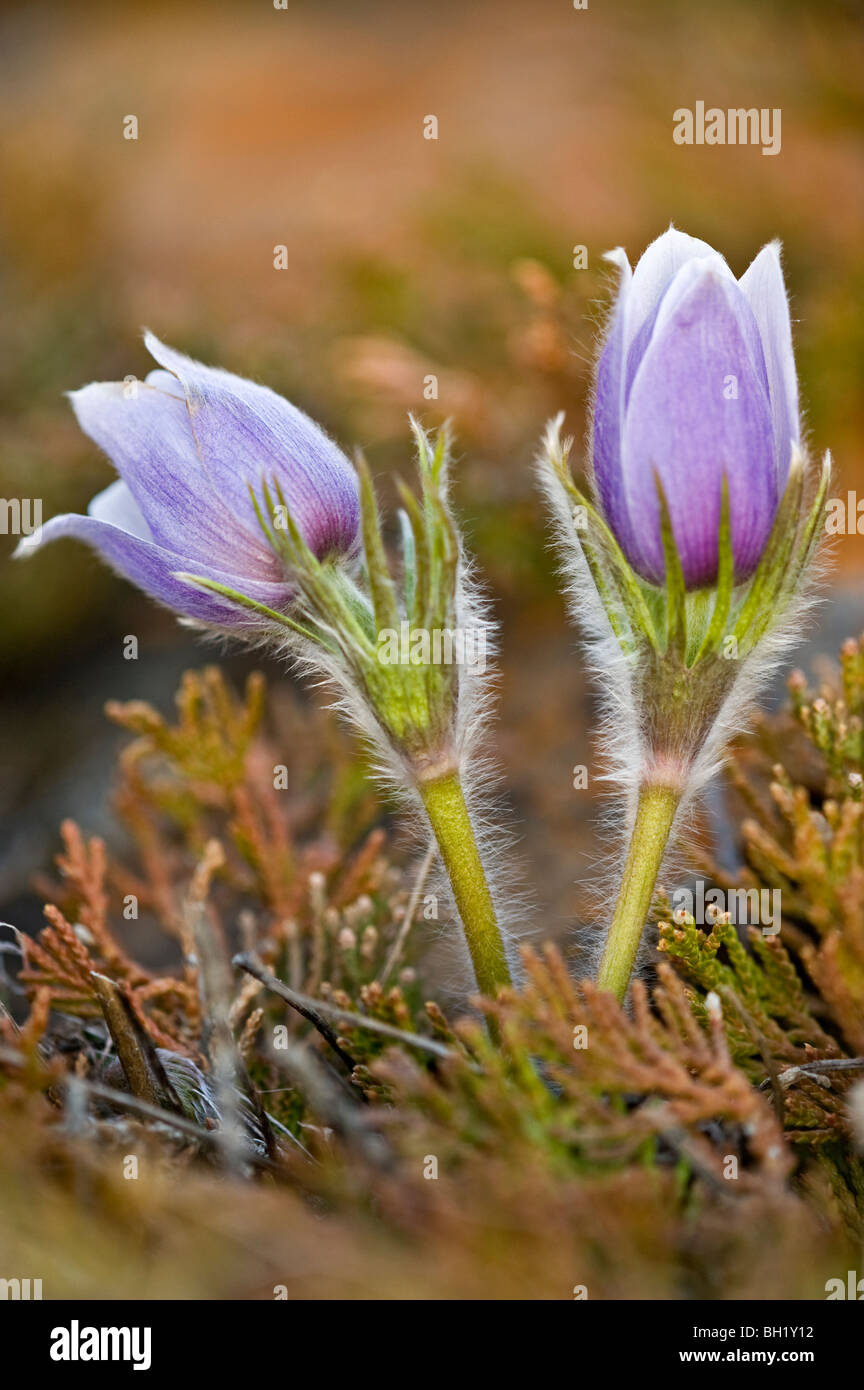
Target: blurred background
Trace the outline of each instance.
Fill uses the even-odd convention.
[[[836,456],[839,493],[864,487],[864,31],[859,0],[726,1],[592,0],[580,11],[567,0],[481,0],[459,3],[200,3],[178,5],[6,6],[0,21],[0,261],[2,325],[0,497],[42,498],[44,514],[81,509],[114,473],[78,429],[62,393],[87,382],[147,373],[141,325],[190,354],[274,386],[323,423],[345,447],[363,446],[389,504],[393,472],[412,473],[405,412],[417,410],[428,425],[451,416],[460,440],[456,495],[503,627],[501,715],[494,738],[544,931],[553,936],[583,910],[582,881],[596,852],[594,788],[573,790],[573,767],[592,764],[590,696],[554,578],[530,462],[546,417],[562,408],[582,439],[595,336],[611,282],[601,254],[621,243],[634,259],[670,222],[717,245],[739,275],[766,239],[782,238],[811,444]],[[167,710],[181,670],[214,655],[72,541],[21,564],[7,562],[16,538],[0,534],[0,919],[35,928],[40,908],[29,882],[56,850],[58,820],[73,814],[89,832],[108,829],[111,768],[119,737],[102,716],[106,699],[149,698]],[[681,147],[672,142],[672,111],[701,101],[722,107],[782,108],[782,153],[771,158],[752,147]],[[861,537],[843,536],[834,549],[833,593],[807,660],[864,626]],[[125,635],[139,637],[138,661],[124,660]],[[438,377],[438,400],[423,397],[428,375]],[[587,248],[587,267],[574,269],[573,247]],[[234,652],[228,662],[238,675],[252,663]],[[137,117],[138,139],[124,139],[127,116]],[[437,119],[437,141],[423,138],[429,115]]]

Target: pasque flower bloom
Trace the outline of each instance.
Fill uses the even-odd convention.
[[[485,637],[487,625],[468,575],[454,517],[448,504],[449,435],[445,428],[433,443],[415,421],[423,500],[403,488],[402,563],[395,581],[388,564],[371,476],[361,457],[355,469],[312,420],[267,388],[191,360],[147,334],[144,341],[159,366],[142,382],[94,383],[72,394],[73,408],[84,431],[106,452],[121,476],[90,503],[87,515],[57,516],[23,544],[24,551],[66,535],[88,542],[118,571],[158,601],[203,626],[254,637],[279,635],[284,653],[338,692],[339,706],[380,756],[382,771],[423,810],[440,849],[463,925],[477,985],[490,995],[510,982],[507,952],[471,819],[462,777],[481,722],[485,690],[474,671],[460,671],[443,662],[391,666],[380,661],[379,633],[409,623],[425,632],[452,631],[469,622]]]
[[[255,505],[263,485],[282,494],[306,543],[317,558],[350,553],[359,541],[359,507],[356,474],[346,457],[312,420],[273,391],[220,369],[207,367],[166,346],[148,332],[144,342],[159,365],[143,382],[94,383],[70,394],[80,427],[108,454],[120,477],[90,501],[87,515],[67,514],[52,518],[33,539],[39,545],[68,535],[91,544],[114,569],[160,602],[184,616],[209,625],[237,629],[260,626],[261,612],[180,576],[192,574],[243,596],[247,600],[281,614],[290,607],[296,590],[276,549],[269,544]]]
[[[593,438],[593,470],[605,517],[631,566],[649,582],[662,583],[665,570],[657,480],[662,484],[688,590],[711,584],[717,578],[719,530],[724,473],[728,481],[735,576],[740,582],[753,573],[765,548],[800,435],[797,385],[788,305],[776,242],[764,247],[738,282],[723,257],[704,242],[671,228],[649,246],[632,272],[623,249],[610,254],[621,271],[620,285],[598,371]]]
[[[573,610],[583,624],[605,705],[604,742],[620,790],[628,843],[619,892],[598,967],[598,984],[624,998],[667,847],[723,759],[726,744],[798,629],[820,540],[831,468],[829,455],[816,471],[801,444],[797,387],[788,307],[776,244],[765,246],[738,282],[721,256],[705,243],[670,229],[648,248],[632,272],[624,251],[611,253],[622,277],[599,363],[592,436],[595,495],[587,497],[569,471],[570,440],[561,438],[561,416],[549,424],[541,455],[541,475],[554,510]]]

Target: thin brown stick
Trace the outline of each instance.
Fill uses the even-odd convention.
[[[826,1059],[794,1065],[782,1071],[778,1076],[778,1082],[785,1091],[801,1077],[817,1077],[822,1074],[852,1070],[858,1070],[864,1068],[864,1057],[860,1058]],[[764,1089],[771,1082],[767,1080],[760,1083],[760,1089]]]
[[[233,958],[232,965],[242,969],[285,1001],[314,1026],[350,1072],[357,1066],[356,1060],[341,1045],[336,1034],[323,1015],[324,1006],[318,1001],[298,993],[271,974],[255,956],[248,953],[240,953]]]
[[[157,1107],[181,1114],[180,1102],[166,1074],[152,1040],[148,1037],[135,1015],[123,988],[103,974],[92,970],[90,978],[132,1095]]]
[[[296,992],[270,973],[259,961],[244,952],[234,957],[233,964],[249,973],[261,983],[292,1006],[322,1033],[341,1055],[346,1057],[328,1024],[325,1016],[378,1034],[445,1059],[456,1056],[451,1050],[435,1040],[341,1008],[326,1001],[317,1000]]]

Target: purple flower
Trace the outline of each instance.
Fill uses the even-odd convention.
[[[655,471],[662,483],[688,590],[713,583],[717,575],[723,476],[728,479],[735,574],[739,582],[754,572],[765,546],[787,477],[793,448],[800,440],[797,385],[788,308],[777,243],[765,246],[738,282],[724,259],[706,243],[671,228],[649,246],[633,272],[622,249],[610,255],[621,271],[620,287],[598,369],[593,437],[593,470],[605,517],[631,565],[648,581],[661,583],[665,572]]]
[[[197,588],[177,576],[185,572],[208,579],[280,613],[290,607],[295,591],[284,566],[264,535],[249,489],[261,498],[262,482],[277,483],[305,541],[318,558],[351,553],[359,537],[359,506],[356,476],[350,462],[313,421],[273,391],[220,369],[204,366],[167,347],[148,332],[144,342],[159,365],[143,382],[94,383],[70,394],[80,427],[108,454],[120,477],[90,501],[87,515],[68,514],[52,518],[33,539],[40,544],[68,535],[89,543],[117,571],[159,602],[198,622],[233,628],[261,626],[261,615],[212,591]]]

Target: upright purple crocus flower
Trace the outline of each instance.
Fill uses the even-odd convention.
[[[593,470],[605,517],[632,567],[647,580],[660,584],[665,574],[656,475],[662,484],[688,590],[711,584],[717,576],[723,477],[728,479],[735,576],[740,582],[753,573],[763,552],[787,478],[792,452],[800,437],[797,381],[792,347],[790,318],[777,243],[767,244],[737,282],[723,257],[706,243],[671,228],[649,246],[632,272],[623,249],[610,254],[621,273],[620,287],[598,371],[593,438]]]
[[[261,626],[260,612],[212,590],[197,587],[179,576],[192,574],[238,594],[252,603],[283,614],[291,605],[296,591],[281,559],[266,538],[249,488],[260,500],[263,484],[282,494],[305,542],[318,558],[351,553],[359,539],[359,503],[355,471],[343,454],[313,421],[273,391],[220,369],[207,367],[166,346],[148,332],[144,342],[159,365],[143,382],[94,383],[70,394],[80,427],[108,454],[120,477],[90,501],[87,515],[67,514],[52,518],[20,551],[66,536],[86,541],[119,573],[173,611],[201,623],[235,629]]]
[[[668,845],[683,826],[691,806],[722,763],[730,731],[741,726],[754,692],[766,683],[786,643],[795,635],[823,527],[832,466],[828,454],[817,472],[802,447],[790,321],[777,244],[765,246],[738,282],[711,246],[671,229],[649,247],[633,272],[620,249],[610,257],[621,269],[620,287],[598,369],[593,438],[594,498],[585,495],[569,469],[572,440],[561,437],[562,415],[549,423],[540,456],[541,476],[553,508],[574,611],[584,624],[605,707],[608,757],[621,789],[628,846],[617,898],[596,975],[600,987],[624,999]]]

